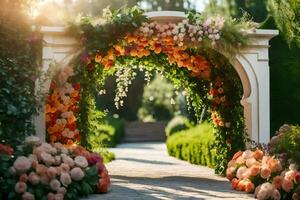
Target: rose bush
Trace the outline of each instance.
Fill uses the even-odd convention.
[[[26,139],[24,145],[13,157],[9,157],[14,151],[7,147],[0,146],[0,153],[2,153],[1,149],[5,149],[6,160],[9,162],[4,166],[1,159],[1,168],[6,168],[6,175],[1,175],[0,179],[1,187],[1,197],[5,199],[22,199],[26,200],[43,199],[53,200],[60,199],[77,199],[82,196],[85,196],[91,193],[100,193],[107,192],[110,183],[110,179],[102,158],[99,154],[90,152],[83,147],[78,145],[67,146],[60,143],[47,143],[41,142],[37,137],[31,136]]]

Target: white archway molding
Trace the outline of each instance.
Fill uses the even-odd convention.
[[[230,60],[241,80],[244,94],[241,103],[244,108],[244,115],[247,132],[250,138],[256,142],[265,143],[269,141],[270,137],[270,102],[269,65],[268,63],[269,59],[268,52],[270,39],[278,34],[278,30],[258,30],[250,35],[252,41],[251,45],[241,49],[241,53],[234,58]],[[68,62],[76,52],[79,42],[69,35],[67,33],[64,27],[49,27],[45,26],[41,28],[44,42],[42,56],[43,62],[43,71],[47,71],[53,62],[64,63],[68,63]],[[163,23],[176,22],[180,21],[186,17],[183,12],[171,11],[163,11],[159,12],[151,12],[146,14],[149,19]],[[42,138],[45,138],[46,130],[44,111],[34,118],[34,121],[36,129],[36,134]],[[48,93],[51,80],[46,81],[42,86],[37,85],[37,87],[42,87],[43,93]],[[221,53],[226,56],[226,52],[219,52]]]

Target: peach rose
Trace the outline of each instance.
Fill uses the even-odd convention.
[[[263,156],[262,161],[262,165],[263,165],[267,164],[270,158],[270,156]]]
[[[244,160],[246,160],[250,158],[253,158],[253,152],[251,150],[247,150],[243,152],[242,156]]]
[[[56,156],[54,157],[55,161],[55,165],[60,165],[61,163],[61,157],[60,156]]]
[[[61,183],[65,186],[69,186],[67,185],[71,184],[72,181],[70,175],[67,173],[62,173],[60,177],[60,179]]]
[[[266,165],[264,165],[261,167],[261,171],[260,174],[263,179],[266,179],[270,177],[271,176],[271,172],[270,168]]]
[[[64,163],[63,163],[60,165],[62,172],[67,173],[70,171],[70,166],[68,164]]]
[[[245,159],[241,156],[236,159],[236,163],[239,165],[241,165],[245,163]]]
[[[280,189],[283,181],[283,177],[281,176],[278,176],[274,177],[274,178],[272,182],[273,187],[274,185],[274,188],[279,189]]]
[[[36,173],[32,172],[30,173],[28,179],[29,177],[29,182],[33,184],[34,185],[38,184],[40,180],[40,178]]]
[[[25,200],[35,200],[35,197],[32,193],[26,192],[22,195],[22,199]]]
[[[15,186],[15,192],[20,194],[26,192],[27,188],[27,184],[23,182],[17,182]]]
[[[260,172],[260,166],[258,165],[252,165],[250,168],[250,176],[254,177],[258,175]]]
[[[47,174],[50,179],[55,177],[57,175],[57,171],[55,167],[49,167],[47,170]]]
[[[84,173],[81,168],[77,167],[73,168],[70,172],[71,178],[76,181],[79,181],[83,179],[84,175]]]
[[[44,174],[48,173],[47,172],[47,167],[45,165],[39,164],[36,166],[36,172],[41,175]]]
[[[52,179],[49,184],[52,190],[56,191],[61,187],[61,183],[56,179]]]
[[[236,160],[230,160],[227,165],[228,169],[230,167],[232,167],[236,164]]]
[[[246,165],[249,169],[252,165],[257,164],[257,162],[255,158],[250,158],[246,160]]]
[[[242,151],[239,151],[235,153],[232,159],[233,160],[235,160],[239,158],[239,156],[240,158],[243,153]]]
[[[239,182],[240,181],[236,178],[233,178],[231,182],[231,185],[233,189],[236,189]]]
[[[272,196],[274,189],[271,183],[267,182],[265,183],[264,183],[261,185],[259,190],[257,191],[256,192],[257,196],[256,194],[257,199],[262,200],[270,198]]]
[[[250,193],[252,193],[253,192],[255,188],[254,184],[250,181],[247,181],[245,184],[245,192]]]
[[[245,182],[246,184],[245,180],[243,180],[239,181],[239,183],[237,185],[236,190],[239,191],[244,191],[245,189]]]
[[[31,164],[32,164],[30,160],[26,157],[25,156],[21,156],[19,157],[15,160],[15,161],[13,165],[14,167],[17,171],[17,172],[22,173],[23,171],[23,173],[27,171],[31,168]]]
[[[283,179],[282,184],[282,189],[287,192],[289,192],[293,189],[294,185],[292,181],[288,179]]]
[[[235,170],[235,167],[230,167],[228,168],[227,168],[226,172],[226,176],[228,180],[232,180],[234,178],[234,174],[233,174]]]
[[[268,160],[268,163],[267,163],[272,172],[282,171],[280,170],[282,170],[282,166],[279,160],[278,159],[274,159],[272,158]]]
[[[253,154],[253,157],[257,160],[261,160],[262,159],[264,155],[263,151],[262,151],[258,149],[256,149]]]
[[[236,175],[238,179],[243,179],[249,176],[249,171],[247,167],[241,166],[243,167],[240,167],[237,171]]]

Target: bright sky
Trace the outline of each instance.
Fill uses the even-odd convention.
[[[65,1],[63,0],[38,0],[38,4],[37,2],[33,9],[30,11],[30,15],[33,17],[37,16],[39,14],[38,11],[41,6],[46,3],[51,2],[55,2],[59,4],[61,4]],[[193,3],[194,4],[195,4],[197,12],[198,11],[202,11],[207,3],[208,3],[209,0],[191,0],[189,1]],[[72,0],[75,1],[77,0]]]

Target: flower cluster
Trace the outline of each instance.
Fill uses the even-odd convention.
[[[192,75],[205,79],[209,79],[211,70],[210,68],[210,64],[204,57],[197,55],[193,56],[186,52],[187,46],[187,41],[192,41],[195,37],[190,37],[193,33],[198,34],[198,32],[193,30],[199,30],[190,24],[185,20],[181,23],[177,24],[160,24],[157,22],[145,23],[137,30],[133,33],[128,33],[126,37],[120,42],[112,47],[105,56],[100,53],[95,54],[94,59],[86,59],[86,63],[90,71],[96,63],[101,63],[105,68],[109,68],[113,66],[117,57],[124,56],[140,57],[149,56],[152,51],[157,54],[162,53],[166,54],[170,63],[171,64],[176,63],[180,67],[184,67],[191,71]],[[204,36],[206,34],[207,30],[203,32]],[[215,38],[208,35],[206,36],[210,38]],[[211,29],[216,32],[216,29]]]
[[[226,174],[227,178],[231,181],[232,188],[241,191],[245,191],[251,193],[255,191],[255,197],[260,200],[275,199],[273,200],[287,199],[291,199],[295,200],[300,199],[300,172],[297,171],[295,164],[290,165],[289,170],[284,170],[281,161],[271,156],[267,156],[262,150],[257,149],[253,151],[249,150],[242,152],[240,151],[235,154],[232,159],[228,164],[228,169],[227,167]]]
[[[32,136],[26,139],[25,147],[32,150],[29,154],[17,157],[13,164],[9,169],[10,174],[16,179],[16,183],[14,187],[14,192],[16,196],[20,196],[22,199],[29,200],[39,199],[40,198],[46,196],[48,200],[63,200],[65,196],[68,192],[75,192],[69,189],[78,183],[79,189],[83,183],[88,184],[87,187],[92,188],[98,186],[97,192],[106,192],[110,182],[109,177],[101,156],[97,154],[89,152],[83,147],[75,145],[67,147],[60,143],[43,143],[36,137]],[[35,191],[40,188],[43,194],[37,194]]]
[[[115,100],[114,98],[116,108],[118,109],[123,106],[124,103],[123,98],[125,98],[127,95],[129,85],[130,85],[137,74],[131,68],[127,67],[118,67],[115,75],[116,75],[117,78],[116,79],[117,87],[116,91]]]
[[[73,75],[73,70],[71,66],[67,66],[58,75],[51,85],[51,90],[45,106],[46,120],[47,133],[51,142],[55,142],[59,141],[65,144],[71,144],[75,142],[79,141],[80,137],[79,131],[76,124],[76,118],[75,116],[78,109],[78,103],[80,99],[80,83],[75,84],[69,83],[69,77]]]

